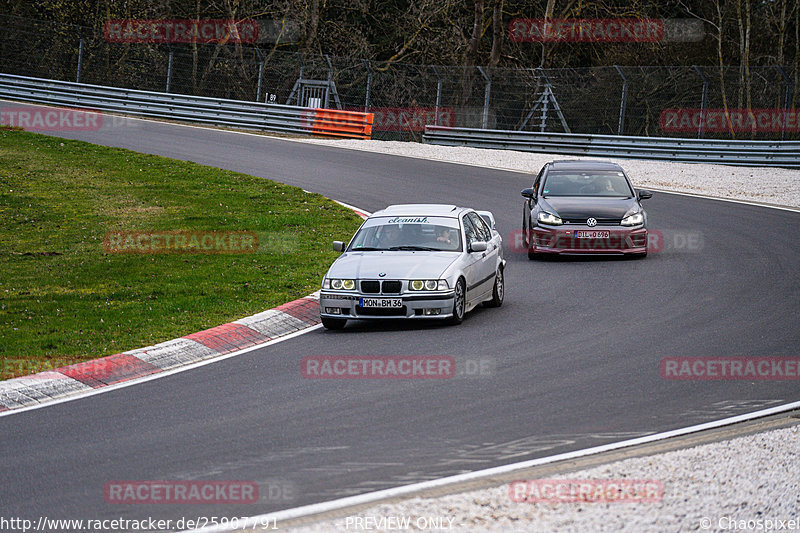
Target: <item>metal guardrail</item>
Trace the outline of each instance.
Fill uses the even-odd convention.
[[[318,109],[201,97],[186,95],[126,89],[4,74],[0,74],[0,97],[14,100],[72,107],[204,124],[290,133],[359,138],[371,138],[373,114],[325,109]]]
[[[588,156],[664,160],[677,162],[714,163],[742,166],[769,166],[793,168],[800,168],[800,141],[749,141],[689,139],[555,133],[546,133],[442,127],[427,125],[423,137],[423,143],[452,146],[465,146],[496,149],[506,149],[542,153]]]

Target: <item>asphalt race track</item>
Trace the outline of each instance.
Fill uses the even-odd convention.
[[[799,381],[679,381],[662,379],[658,366],[663,357],[756,356],[797,356],[800,343],[800,213],[661,193],[645,203],[651,228],[663,231],[668,245],[644,260],[606,259],[534,261],[507,248],[513,231],[519,229],[522,207],[521,189],[531,185],[530,175],[320,146],[267,137],[117,118],[101,131],[62,133],[67,137],[212,165],[292,184],[371,211],[396,202],[444,202],[492,210],[507,244],[506,300],[500,309],[476,309],[458,328],[428,324],[356,323],[337,333],[321,329],[209,365],[94,396],[0,418],[1,504],[4,516],[66,518],[248,516],[588,447],[696,424],[800,400]],[[308,355],[452,355],[462,370],[485,370],[444,380],[312,380],[301,377],[300,360]],[[249,505],[123,505],[104,502],[103,486],[113,480],[253,480],[261,484],[262,502]]]

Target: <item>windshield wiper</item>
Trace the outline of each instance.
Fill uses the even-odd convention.
[[[382,251],[386,250],[384,248],[368,247],[355,247],[350,250],[352,251]]]
[[[420,251],[439,251],[439,249],[428,247],[420,246],[406,245],[401,246],[397,246],[389,247],[388,250],[393,251],[399,250]]]

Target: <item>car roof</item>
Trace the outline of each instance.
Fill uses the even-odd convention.
[[[559,160],[550,162],[550,170],[607,170],[622,171],[622,167],[615,163],[607,161],[589,160]]]
[[[371,217],[388,216],[429,216],[452,217],[458,217],[461,213],[471,209],[445,204],[398,204],[389,206],[383,210],[373,213]]]

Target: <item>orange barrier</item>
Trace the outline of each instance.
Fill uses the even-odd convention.
[[[313,109],[312,133],[316,135],[320,135],[366,139],[371,138],[374,117],[373,113],[366,113],[325,109]]]

